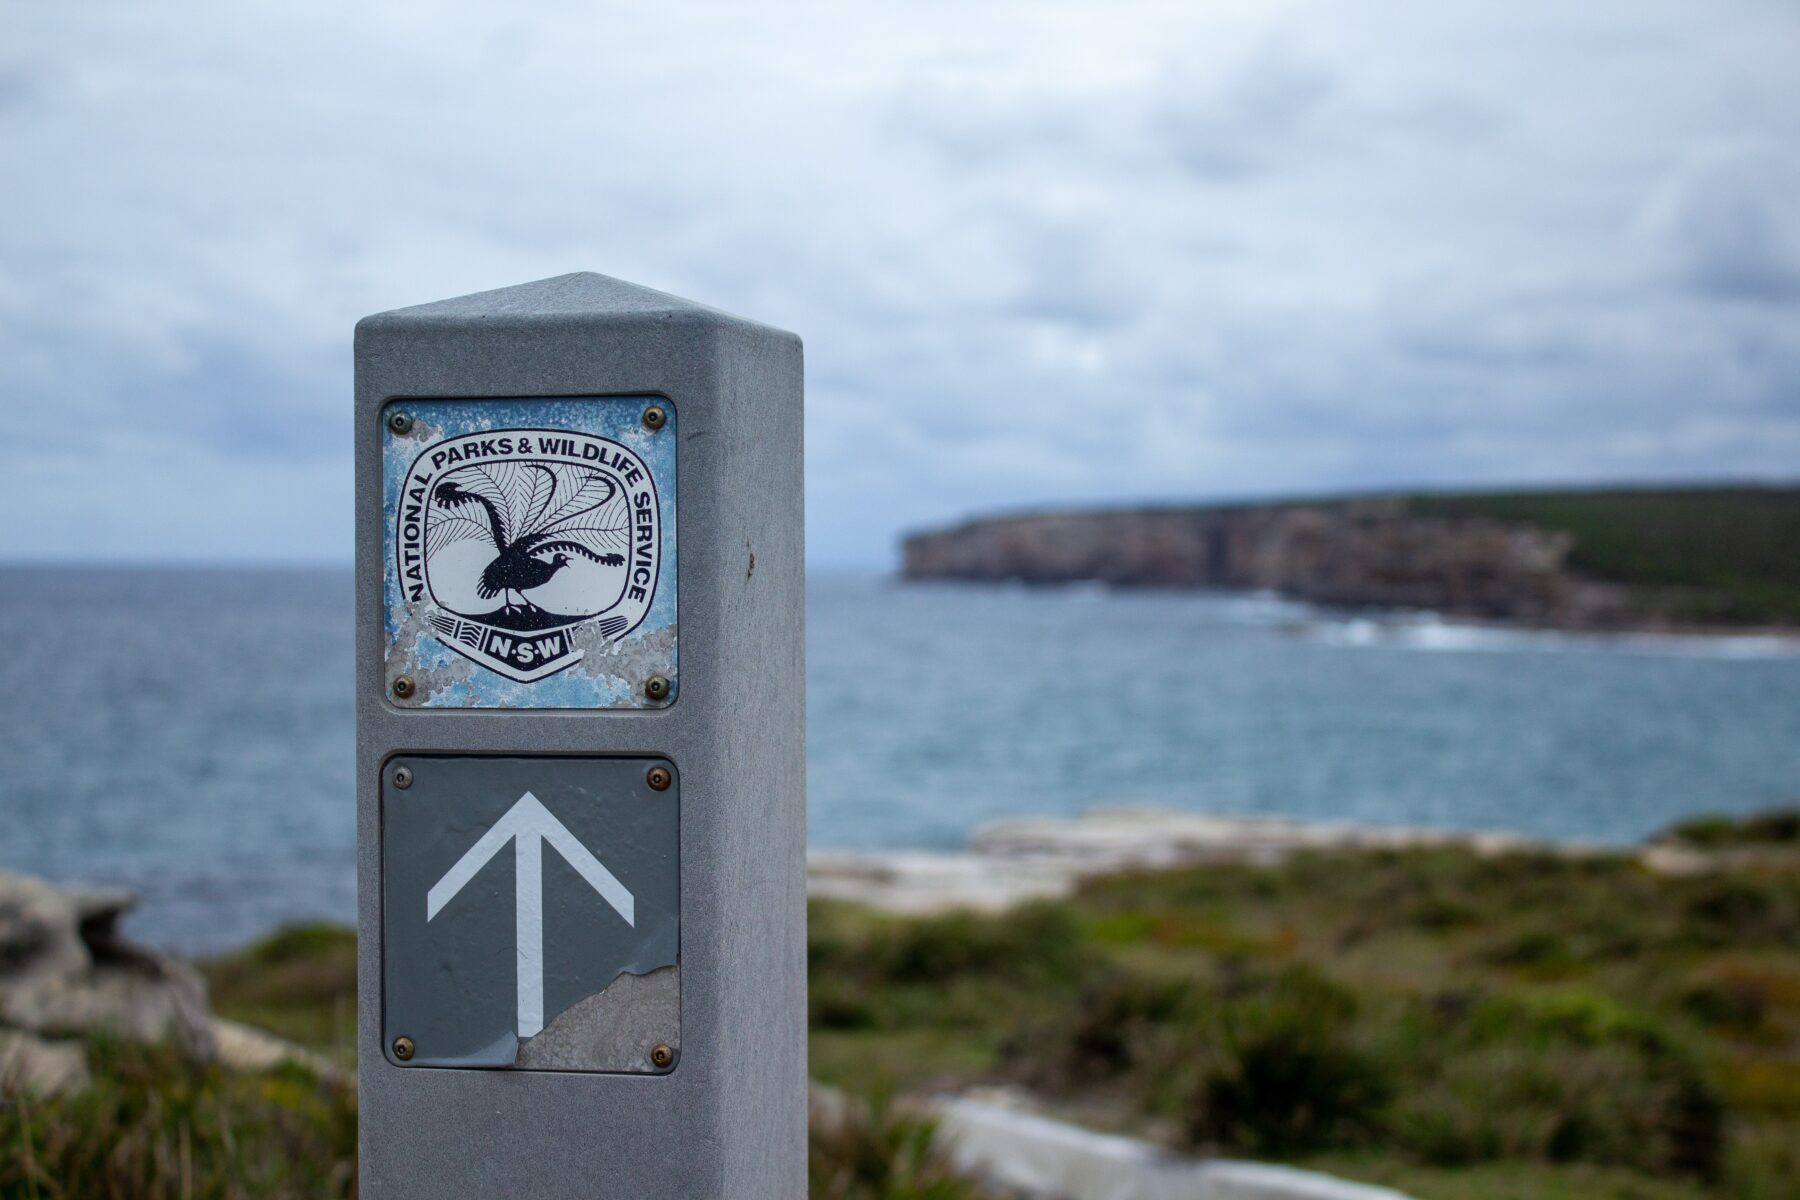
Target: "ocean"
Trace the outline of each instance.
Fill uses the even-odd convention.
[[[1551,837],[1629,842],[1694,811],[1741,812],[1800,800],[1800,645],[1794,641],[1555,634],[1458,626],[1423,615],[1372,617],[1329,613],[1267,596],[911,584],[875,577],[822,577],[808,584],[809,840],[816,848],[955,848],[983,821],[1124,804],[1366,822],[1505,829]],[[144,898],[128,929],[143,940],[194,953],[231,947],[288,920],[355,919],[351,589],[349,571],[0,567],[0,868],[134,887]]]

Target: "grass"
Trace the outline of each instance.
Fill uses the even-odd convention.
[[[222,1016],[262,1028],[321,1052],[349,1068],[354,1062],[356,1018],[356,933],[337,925],[315,923],[285,927],[239,952],[202,963],[214,1009]]]
[[[898,918],[835,902],[814,902],[809,942],[812,1074],[852,1095],[844,1113],[813,1122],[811,1195],[839,1200],[976,1200],[982,1194],[929,1151],[930,1127],[887,1097],[979,1083],[1019,1084],[1086,1124],[1146,1135],[1180,1148],[1280,1160],[1401,1188],[1427,1200],[1649,1200],[1795,1197],[1800,1174],[1800,862],[1789,813],[1747,820],[1695,819],[1668,836],[1701,847],[1771,851],[1720,855],[1718,869],[1684,877],[1655,876],[1630,856],[1478,855],[1457,848],[1319,854],[1270,867],[1228,866],[1129,873],[1093,880],[1068,901],[1031,904],[1002,914]],[[245,1077],[187,1065],[171,1050],[95,1042],[95,1088],[62,1101],[0,1104],[0,1200],[85,1196],[133,1199],[347,1197],[355,1163],[354,1092],[294,1069]],[[272,1028],[347,1065],[354,1056],[354,938],[348,931],[314,925],[288,930],[204,967],[220,1014]]]
[[[19,1200],[310,1200],[352,1195],[356,1139],[354,1093],[349,1087],[327,1085],[301,1069],[287,1068],[265,1075],[242,1076],[190,1064],[171,1047],[149,1047],[98,1040],[88,1046],[95,1084],[76,1096],[39,1103],[15,1098],[0,1105],[0,1197]]]
[[[1570,566],[1593,578],[1630,585],[1636,600],[1647,612],[1676,620],[1733,624],[1800,624],[1800,488],[1744,487],[1708,489],[1659,489],[1408,496],[1408,507],[1421,515],[1479,517],[1567,532],[1575,538]]]
[[[809,1144],[809,1193],[813,1200],[998,1200],[953,1170],[932,1148],[933,1123],[897,1110],[887,1092],[879,1091],[855,1100],[835,1115],[813,1114]]]
[[[320,1079],[303,1068],[289,1065],[269,1074],[237,1074],[189,1063],[171,1046],[146,1046],[100,1038],[87,1043],[94,1085],[76,1096],[38,1102],[25,1098],[0,1101],[0,1200],[312,1200],[353,1196],[356,1147],[355,1087]],[[234,955],[202,965],[220,1015],[267,1027],[349,1065],[353,1064],[355,1016],[355,937],[351,931],[319,925],[284,930]]]

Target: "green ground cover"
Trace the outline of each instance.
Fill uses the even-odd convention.
[[[88,1044],[94,1085],[78,1095],[51,1101],[0,1097],[0,1200],[319,1200],[354,1197],[356,1144],[355,1067],[355,934],[335,925],[302,925],[283,930],[237,953],[202,964],[217,1014],[273,1031],[325,1057],[344,1073],[336,1082],[293,1064],[266,1074],[237,1074],[187,1062],[171,1047],[147,1047],[101,1040]],[[809,1159],[812,1200],[997,1200],[951,1170],[930,1148],[932,1125],[888,1102],[887,1093],[863,1093],[839,1115],[814,1117]]]
[[[1800,489],[1788,488],[1651,489],[1407,496],[1408,508],[1423,515],[1483,517],[1566,532],[1574,536],[1571,566],[1594,578],[1631,585],[1646,611],[1676,620],[1748,624],[1800,624]]]
[[[1456,849],[1315,854],[1272,867],[1228,866],[1123,874],[1093,881],[1069,901],[1031,905],[1003,914],[897,918],[834,902],[813,904],[810,951],[813,1076],[876,1103],[813,1127],[812,1195],[836,1200],[976,1200],[979,1193],[928,1152],[928,1128],[883,1098],[981,1082],[1025,1086],[1071,1117],[1192,1149],[1286,1161],[1400,1187],[1428,1200],[1764,1198],[1800,1196],[1800,857],[1738,854],[1794,846],[1794,816],[1687,823],[1681,841],[1723,849],[1717,869],[1676,877],[1654,875],[1631,856],[1573,857],[1537,852],[1486,858]],[[171,1051],[96,1043],[94,1089],[59,1102],[0,1103],[0,1197],[235,1198],[348,1196],[354,1158],[354,1091],[293,1068],[258,1077],[184,1065]],[[220,1014],[272,1028],[346,1066],[353,1060],[354,940],[346,930],[304,926],[205,966]]]
[[[354,1089],[326,1084],[307,1071],[287,1067],[264,1075],[242,1075],[190,1064],[172,1048],[95,1041],[88,1046],[94,1084],[80,1094],[49,1102],[16,1097],[0,1100],[0,1196],[12,1200],[315,1200],[352,1195],[356,1135]]]
[[[883,1070],[902,1088],[938,1088],[976,1081],[1021,1083],[1088,1123],[1149,1134],[1177,1147],[1286,1161],[1404,1187],[1423,1197],[1789,1197],[1800,1193],[1800,870],[1793,861],[1761,861],[1679,878],[1654,875],[1628,856],[1579,858],[1534,853],[1484,859],[1464,850],[1309,855],[1278,867],[1231,866],[1129,874],[1092,882],[1072,902],[1035,905],[1003,915],[900,920],[841,905],[815,904],[812,941],[813,1073],[847,1085]]]

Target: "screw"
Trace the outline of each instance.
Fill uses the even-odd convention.
[[[674,1060],[674,1051],[667,1044],[657,1043],[650,1052],[650,1059],[653,1065],[658,1068],[668,1068]]]
[[[395,1057],[402,1061],[409,1061],[415,1053],[415,1043],[409,1037],[401,1036],[395,1039],[392,1049]]]
[[[393,695],[400,699],[408,699],[414,694],[415,688],[414,680],[409,676],[401,676],[394,680],[392,686]]]
[[[661,429],[666,423],[667,417],[666,410],[659,405],[652,405],[645,410],[642,415],[642,422],[645,427],[653,431]]]
[[[404,766],[400,766],[393,771],[392,782],[395,787],[403,790],[411,787],[413,780],[413,774],[410,769]]]
[[[646,775],[646,782],[651,789],[657,791],[663,791],[668,789],[672,782],[672,774],[667,767],[659,765],[650,768]]]
[[[390,414],[387,420],[388,426],[392,432],[398,435],[405,435],[410,431],[413,425],[413,418],[408,414],[402,411],[395,411]]]
[[[670,680],[662,675],[654,675],[645,681],[644,688],[646,697],[653,701],[660,701],[669,697],[672,687]]]

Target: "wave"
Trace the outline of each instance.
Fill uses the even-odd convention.
[[[1717,634],[1575,631],[1530,629],[1454,621],[1433,613],[1335,617],[1314,609],[1307,620],[1289,627],[1300,636],[1325,645],[1405,649],[1428,652],[1509,652],[1540,653],[1591,652],[1735,660],[1800,658],[1800,636],[1773,634]]]

